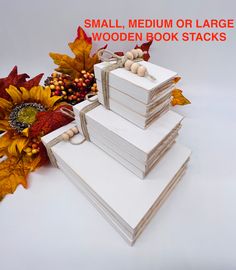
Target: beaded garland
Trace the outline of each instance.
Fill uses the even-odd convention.
[[[72,128],[62,134],[62,139],[65,141],[67,141],[71,138],[76,134],[80,132],[79,131],[77,127],[76,126]]]
[[[136,74],[141,77],[143,77],[146,75],[147,71],[146,67],[145,67],[141,65],[137,62],[134,61],[135,59],[142,58],[144,53],[143,52],[141,49],[133,49],[130,51],[126,52],[125,56],[127,59],[124,64],[125,69],[126,69],[132,72],[132,73]]]
[[[102,93],[103,91],[104,106],[106,109],[110,109],[109,96],[109,73],[113,70],[117,69],[118,68],[124,68],[141,77],[146,77],[151,79],[152,80],[156,80],[156,78],[150,74],[148,73],[147,68],[139,64],[143,59],[142,57],[144,53],[141,49],[137,48],[139,49],[134,49],[125,53],[123,56],[121,56],[106,49],[102,49],[98,51],[98,56],[100,60],[106,62],[110,62],[111,64],[104,67],[101,71]]]
[[[116,60],[118,64],[119,67],[123,67],[127,70],[131,71],[132,73],[136,74],[141,77],[145,77],[146,76],[152,79],[153,80],[157,79],[156,78],[149,74],[146,67],[145,67],[138,63],[139,62],[143,60],[142,58],[144,54],[144,52],[139,48],[137,49],[132,49],[132,50],[125,53],[124,56],[120,56],[105,49],[100,50],[98,53],[99,59],[106,62],[110,62]],[[107,57],[104,56],[104,52],[105,53],[112,57],[111,58]]]

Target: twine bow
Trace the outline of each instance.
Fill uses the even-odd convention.
[[[120,56],[117,54],[110,51],[106,49],[102,49],[98,51],[98,58],[102,61],[107,62],[111,62],[115,61],[114,65],[118,66],[117,67],[117,68],[121,68],[124,67],[125,63],[128,59],[126,55]],[[139,57],[140,58],[133,59],[133,62],[138,62],[143,61],[143,58]]]

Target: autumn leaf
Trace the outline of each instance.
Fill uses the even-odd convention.
[[[87,35],[83,29],[81,29],[83,28],[79,26],[77,29],[77,35],[76,39],[86,40],[85,41],[85,42],[92,45],[92,38],[87,36]]]
[[[114,52],[115,54],[119,56],[123,56],[124,54],[124,52],[120,51],[116,52]]]
[[[58,72],[60,72],[64,74],[67,74],[73,77],[73,78],[80,77],[81,77],[81,73],[82,64],[76,61],[76,59],[74,58],[68,57],[70,56],[54,53],[49,53],[50,57],[53,59],[55,64],[59,66],[59,67],[55,69]]]
[[[178,76],[174,78],[173,81],[175,84],[179,82],[181,79],[182,78]]]
[[[29,132],[30,137],[34,137],[41,136],[45,135],[71,122],[72,120],[71,118],[61,112],[60,110],[62,107],[71,108],[71,106],[67,105],[63,105],[59,107],[56,110],[52,111],[41,112],[37,113],[36,119],[37,119],[34,124],[30,127]]]
[[[182,93],[183,91],[179,89],[174,89],[172,92],[172,100],[171,102],[172,106],[179,105],[184,105],[191,104],[191,103],[188,99],[184,97]]]
[[[18,74],[17,67],[18,66],[15,66],[6,78],[1,78],[0,81],[0,97],[6,99],[6,100],[10,100],[10,96],[9,95],[5,90],[7,88],[11,85],[12,85],[18,88],[23,87],[24,87],[27,89],[29,89],[35,86],[39,85],[39,83],[43,75],[44,74],[40,74],[33,78],[27,81],[28,78],[31,78],[26,73],[22,74]]]
[[[29,90],[35,86],[38,86],[44,74],[42,73],[40,74],[39,74],[33,78],[20,84],[20,86],[15,86],[19,88],[19,87],[23,87],[27,89],[28,90]]]
[[[25,157],[27,156],[22,155],[19,157],[11,157],[4,160],[0,163],[0,201],[8,194],[12,193],[16,190],[17,186],[21,184],[24,188],[27,188],[27,178],[28,174],[36,168],[40,159],[38,155],[35,159],[29,158]]]
[[[72,52],[74,53],[75,57],[73,58],[67,55],[63,54],[55,53],[51,53],[49,54],[50,56],[53,60],[55,64],[59,66],[59,67],[55,69],[58,72],[72,76],[74,78],[79,78],[82,76],[81,71],[85,69],[88,73],[93,71],[93,66],[97,63],[99,62],[97,52],[91,56],[92,42],[92,40],[90,36],[89,38],[81,27],[78,27],[76,39],[72,42],[68,44]],[[108,46],[107,45],[102,48],[101,49],[105,48]]]
[[[0,157],[8,154],[8,151],[7,150],[10,145],[12,141],[11,139],[13,135],[13,133],[11,132],[7,132],[1,136],[0,139]]]

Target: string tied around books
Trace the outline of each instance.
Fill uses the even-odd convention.
[[[67,131],[62,134],[62,139],[66,141],[70,141],[71,144],[79,145],[86,141],[90,141],[89,133],[87,128],[86,113],[87,113],[95,108],[100,105],[100,104],[97,98],[95,99],[90,99],[91,96],[95,96],[95,94],[87,94],[85,99],[91,103],[89,104],[80,110],[79,116],[80,120],[81,129],[84,136],[84,138],[82,141],[78,142],[73,142],[71,139],[74,135],[78,133],[79,131],[77,127],[74,127]],[[77,118],[76,117],[73,111],[69,109],[64,107],[65,108],[61,108],[60,111],[61,112],[69,117],[73,119]]]
[[[121,56],[106,49],[102,49],[98,51],[98,56],[101,61],[106,62],[111,62],[111,64],[103,68],[101,72],[102,92],[103,92],[104,106],[106,109],[110,109],[109,98],[109,73],[113,70],[117,69],[118,68],[124,68],[141,77],[146,77],[152,80],[156,80],[156,78],[148,72],[147,68],[138,62],[143,61],[143,56],[144,52],[141,49],[137,48],[139,49],[134,49],[125,53],[123,56]]]
[[[87,94],[86,97],[86,101],[87,99],[90,103],[82,109],[81,110],[79,115],[81,128],[84,137],[81,141],[77,142],[71,140],[74,135],[80,132],[79,131],[77,127],[78,126],[75,126],[55,138],[48,143],[47,142],[46,147],[49,159],[54,167],[58,167],[56,160],[52,151],[52,147],[54,146],[63,140],[68,141],[72,144],[76,145],[80,145],[86,141],[90,141],[90,139],[87,127],[86,116],[85,118],[86,113],[90,111],[99,105],[100,105],[97,98],[95,99],[91,99],[91,96],[93,96],[96,94]],[[76,117],[73,111],[73,110],[64,107],[62,108],[61,108],[59,112],[62,113],[67,116],[74,120]]]

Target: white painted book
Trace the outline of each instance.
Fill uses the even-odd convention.
[[[131,123],[110,110],[106,110],[102,105],[100,105],[86,114],[87,127],[91,141],[102,149],[139,177],[143,178],[154,168],[157,163],[174,142],[181,126],[182,116],[172,111],[168,111],[147,129],[144,130]],[[82,132],[80,125],[80,119],[79,114],[82,109],[89,104],[89,101],[85,101],[78,104],[73,107],[77,123],[80,131]]]
[[[80,145],[73,145],[68,142],[61,141],[51,148],[59,167],[68,177],[81,191],[97,209],[121,235],[129,244],[133,244],[169,194],[178,182],[185,171],[190,154],[190,150],[178,144],[176,144],[171,148],[147,177],[146,181],[141,181],[132,173],[92,143],[87,141]],[[58,130],[42,138],[46,145],[62,131]],[[81,135],[76,135],[75,140],[81,140]]]
[[[151,125],[154,121],[164,113],[169,110],[169,106],[171,99],[171,92],[175,84],[175,80],[177,76],[176,72],[164,68],[145,61],[141,61],[140,64],[147,67],[149,73],[154,76],[157,80],[152,80],[145,77],[140,77],[123,68],[119,68],[114,70],[109,73],[109,97],[110,109],[139,127],[144,129]],[[100,103],[104,105],[104,100],[101,79],[101,70],[111,63],[102,62],[94,66],[95,73],[98,89],[98,98]]]

